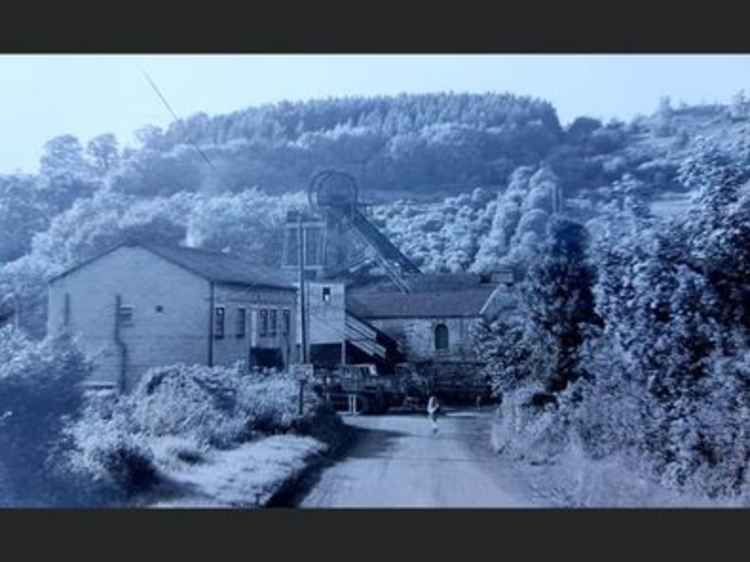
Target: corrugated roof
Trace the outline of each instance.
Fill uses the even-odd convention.
[[[460,290],[411,293],[383,292],[352,292],[347,297],[347,308],[354,314],[364,319],[381,318],[449,317],[474,317],[479,316],[482,309],[494,291],[495,285],[483,286]]]
[[[54,277],[51,281],[67,275],[72,272],[124,246],[139,246],[166,260],[210,281],[289,290],[296,290],[290,282],[289,276],[283,271],[253,264],[235,255],[188,247],[163,245],[142,241],[127,241],[119,244],[98,255],[75,266]]]

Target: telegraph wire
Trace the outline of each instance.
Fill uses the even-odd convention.
[[[172,116],[176,122],[181,120],[160,90],[151,77],[143,68],[139,68],[144,77]],[[192,145],[205,161],[218,176],[218,170],[204,152],[190,137],[187,137],[188,142]]]
[[[181,121],[181,119],[174,110],[157,85],[145,69],[139,68],[144,77],[173,118],[175,122]],[[312,314],[320,322],[324,324],[335,333],[343,338],[344,343],[348,339],[346,331],[342,332],[339,328],[332,325],[321,316],[311,311],[306,306],[308,315]],[[218,170],[199,146],[188,135],[187,140],[195,149],[219,178]]]

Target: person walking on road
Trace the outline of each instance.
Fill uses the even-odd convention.
[[[437,413],[440,407],[436,397],[434,395],[429,398],[427,406],[427,410],[428,416],[432,422],[432,426],[433,434],[437,433],[438,429],[437,422]]]

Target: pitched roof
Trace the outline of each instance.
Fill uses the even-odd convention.
[[[495,284],[461,290],[408,293],[386,292],[358,292],[350,293],[347,297],[347,308],[354,314],[364,319],[379,318],[456,317],[478,317],[495,289]]]
[[[408,276],[407,281],[411,293],[438,292],[473,289],[488,287],[496,287],[498,283],[485,283],[480,275],[469,273],[425,273],[418,275]],[[351,286],[352,290],[357,293],[384,292],[401,292],[400,288],[393,283],[387,276],[374,276],[370,275],[362,279],[352,279]]]
[[[258,287],[292,290],[296,290],[289,281],[288,275],[281,271],[251,263],[235,255],[201,249],[178,246],[170,246],[141,241],[125,241],[90,259],[82,262],[53,277],[50,281],[60,278],[124,246],[139,246],[156,255],[201,277],[214,282],[246,285]]]
[[[202,249],[177,246],[165,246],[145,243],[140,245],[165,259],[193,272],[211,281],[296,290],[288,280],[288,276],[283,271],[263,266],[259,266],[232,254],[210,251]]]

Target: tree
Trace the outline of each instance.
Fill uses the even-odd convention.
[[[600,120],[590,117],[582,116],[575,119],[570,125],[567,130],[567,135],[570,142],[577,143],[583,142],[595,131],[602,127],[602,123]]]
[[[593,375],[575,385],[579,404],[569,408],[577,428],[592,451],[605,455],[618,449],[636,454],[647,474],[670,486],[702,495],[738,495],[746,484],[745,468],[750,458],[750,443],[746,429],[750,400],[747,364],[748,351],[747,296],[747,224],[746,168],[710,143],[700,142],[679,170],[682,181],[698,192],[688,215],[667,225],[631,212],[631,219],[613,224],[593,247],[599,272],[595,288],[596,310],[605,323],[600,337],[589,340],[583,356]]]
[[[148,125],[135,131],[134,135],[143,148],[155,150],[163,150],[167,149],[164,131],[159,127],[151,125]]]
[[[70,444],[65,440],[64,429],[66,422],[77,415],[83,406],[83,390],[80,384],[90,372],[90,364],[69,338],[50,339],[35,343],[13,328],[2,328],[0,332],[0,447],[3,452],[0,462],[3,469],[4,485],[9,487],[13,507],[25,506],[76,505],[76,490],[58,469],[61,463],[63,453]]]
[[[43,154],[40,159],[40,189],[42,196],[47,202],[52,215],[70,207],[76,199],[90,196],[102,185],[92,176],[92,170],[84,157],[83,149],[77,138],[71,135],[62,135],[52,139],[45,144]]]
[[[619,124],[610,124],[593,132],[588,140],[589,150],[591,154],[604,154],[611,153],[623,147],[627,139],[626,133],[624,127]]]
[[[657,136],[662,137],[670,136],[674,133],[673,120],[674,111],[671,106],[671,100],[669,96],[663,96],[660,100],[655,116],[655,126],[654,131]]]
[[[182,191],[189,192],[199,192],[204,184],[204,170],[207,165],[192,146],[179,145],[168,152],[147,148],[141,149],[123,161],[110,178],[112,189],[119,193],[144,197],[169,196]]]
[[[46,203],[41,199],[35,177],[28,175],[9,175],[0,177],[0,223],[4,232],[0,240],[0,264],[19,258],[30,250],[32,236],[37,232],[45,229],[48,224],[48,211]]]
[[[44,175],[53,177],[59,175],[65,175],[69,174],[78,175],[83,175],[88,171],[82,147],[78,139],[72,135],[61,135],[54,138],[45,143],[43,153],[40,160],[40,172]]]
[[[86,148],[86,152],[96,173],[101,177],[106,176],[116,168],[119,162],[119,151],[117,139],[112,133],[107,133],[95,137],[89,141]]]
[[[248,190],[237,194],[224,194],[220,196],[197,198],[189,218],[188,235],[190,242],[197,246],[221,251],[227,249],[249,260],[263,265],[277,267],[281,261],[281,255],[283,244],[283,228],[287,211],[304,205],[303,193],[290,194],[280,197],[269,196],[256,190]]]
[[[649,186],[632,175],[626,173],[617,181],[612,184],[611,190],[620,210],[631,215],[637,219],[648,220],[652,217],[648,203],[649,195]]]
[[[472,270],[478,272],[489,272],[497,268],[500,260],[509,250],[510,239],[515,231],[521,216],[520,205],[505,194],[498,195],[496,208],[489,232],[480,242]]]
[[[704,272],[719,297],[717,304],[721,311],[723,322],[729,325],[739,324],[750,331],[750,305],[747,300],[750,295],[750,198],[748,187],[750,180],[750,166],[748,162],[738,161],[712,143],[700,138],[689,158],[684,161],[679,170],[679,177],[683,184],[696,192],[694,203],[686,218],[681,224],[682,235],[688,240],[692,266]]]
[[[730,117],[734,120],[743,120],[747,119],[750,113],[750,103],[745,94],[744,90],[739,90],[732,98],[729,110]]]
[[[530,383],[536,383],[549,392],[558,394],[585,372],[579,362],[581,350],[591,331],[602,324],[595,312],[592,290],[594,270],[587,262],[587,236],[584,227],[571,221],[555,219],[550,225],[547,239],[533,252],[525,278],[519,287],[507,293],[508,306],[496,317],[483,322],[472,334],[475,349],[484,365],[483,371],[492,381],[494,390],[500,394],[514,391]]]
[[[535,350],[535,344],[538,340],[528,331],[528,327],[520,313],[520,309],[516,307],[516,313],[505,313],[488,321],[483,320],[474,328],[471,334],[473,348],[482,364],[481,373],[490,380],[494,394],[501,397],[503,394],[512,392],[529,380],[538,367],[533,360],[540,355]]]
[[[579,362],[579,355],[589,329],[600,325],[601,321],[594,309],[593,287],[595,279],[595,273],[587,258],[588,235],[583,225],[564,219],[553,219],[550,224],[547,237],[540,251],[539,257],[531,263],[522,287],[522,299],[528,314],[528,321],[547,341],[551,348],[546,351],[548,359],[546,372],[543,376],[547,391],[559,392],[565,389],[569,383],[583,374]]]

